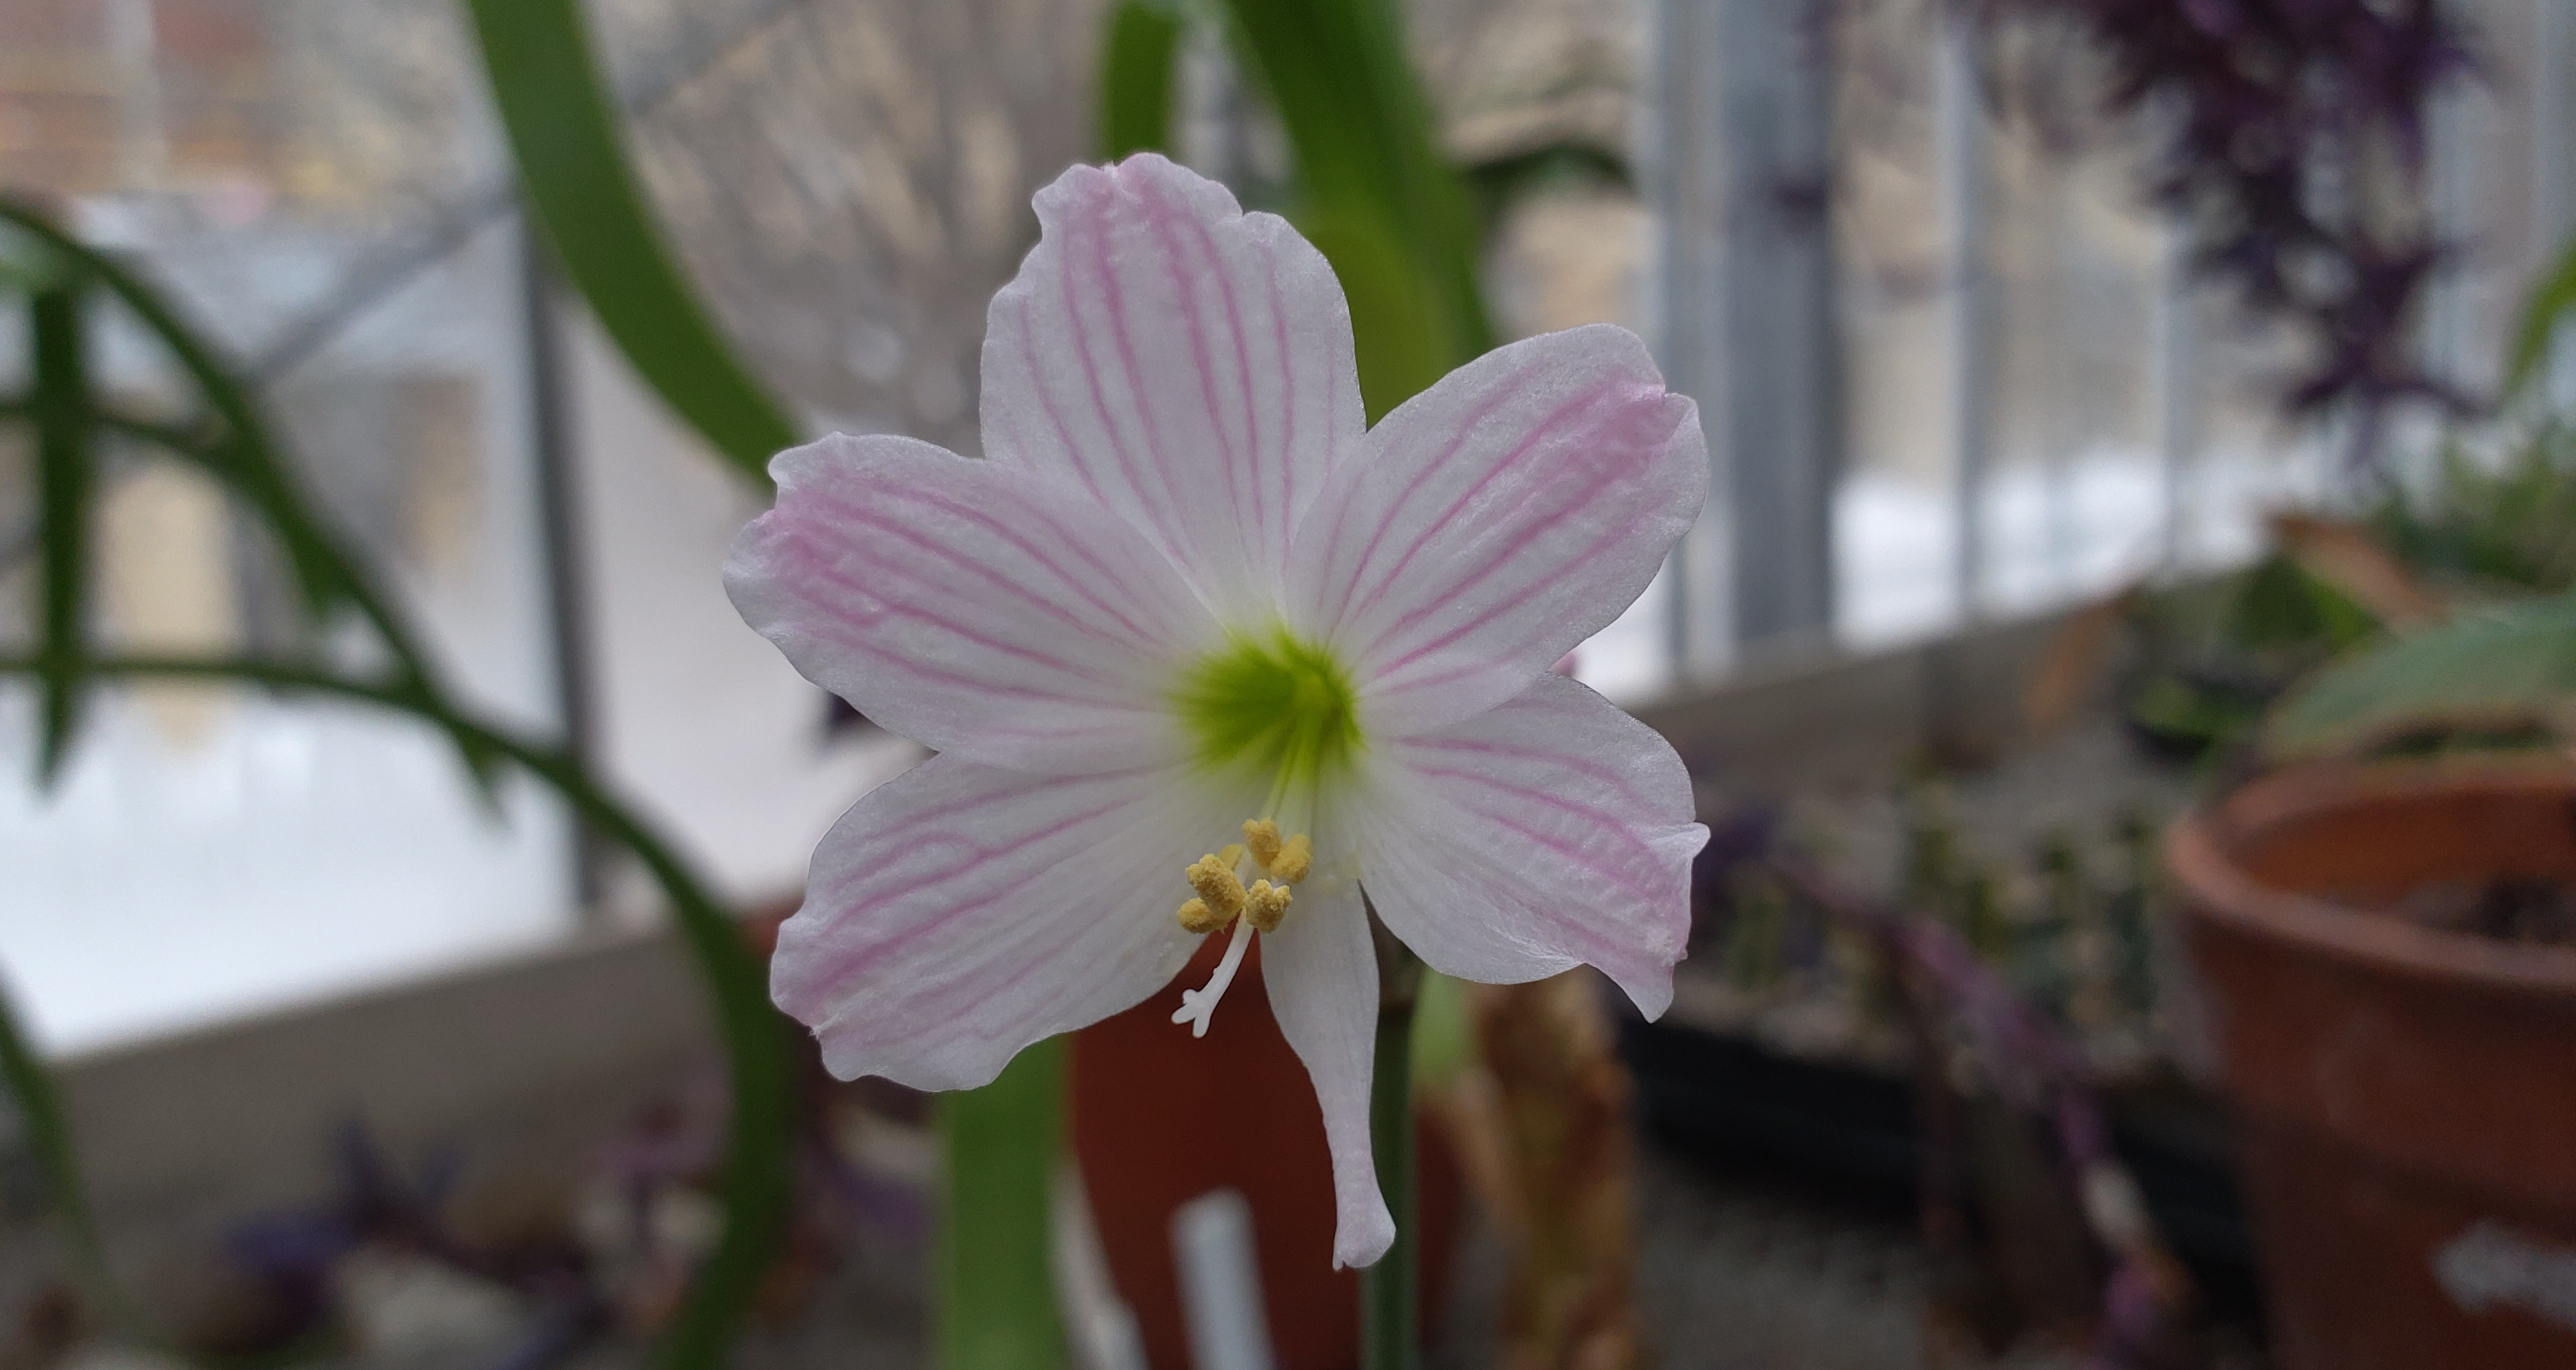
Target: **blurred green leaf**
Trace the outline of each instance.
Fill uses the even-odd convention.
[[[49,278],[87,283],[103,290],[137,318],[187,375],[210,413],[204,421],[169,426],[122,419],[85,394],[82,402],[92,421],[161,446],[170,454],[199,466],[254,510],[283,553],[311,616],[319,621],[344,608],[356,612],[374,629],[404,687],[429,700],[443,699],[439,675],[419,637],[380,586],[374,568],[328,522],[303,492],[253,393],[173,303],[117,261],[73,238],[36,207],[0,196],[0,220],[27,236],[47,261]],[[466,744],[460,754],[487,803],[494,803],[495,757]]]
[[[99,428],[157,444],[208,471],[255,512],[284,549],[317,614],[353,607],[376,628],[392,669],[353,677],[308,662],[247,659],[78,659],[82,675],[240,682],[365,700],[406,713],[439,729],[465,758],[492,803],[500,763],[514,762],[553,788],[587,824],[635,855],[660,883],[714,1000],[732,1074],[733,1130],[722,1179],[724,1234],[655,1350],[659,1365],[696,1368],[719,1365],[778,1247],[793,1179],[789,1155],[794,1089],[783,1021],[768,1001],[765,969],[728,915],[655,833],[600,788],[570,753],[479,722],[449,695],[367,562],[321,518],[273,441],[251,393],[167,301],[114,261],[76,242],[30,206],[0,200],[0,220],[20,227],[48,257],[44,289],[66,295],[93,284],[118,297],[187,371],[212,413],[206,421],[172,425],[134,420],[102,409],[77,367],[77,309],[39,295],[33,317],[37,385],[20,411],[38,424],[41,480],[71,447],[48,436],[64,412],[78,419],[81,445]],[[95,485],[54,483],[40,497],[49,581],[60,581],[56,563],[69,563],[75,585],[89,570],[80,546]],[[84,1248],[92,1247],[66,1140],[52,1179]],[[48,637],[33,656],[0,659],[0,672],[54,679],[62,657]],[[12,1060],[6,1021],[0,1021],[0,1072],[41,1074],[31,1057]],[[48,621],[77,623],[79,614],[48,608]]]
[[[31,414],[36,432],[38,523],[42,552],[42,603],[38,639],[42,700],[37,782],[49,789],[65,760],[87,687],[87,620],[93,425],[90,419],[83,291],[74,284],[56,283],[38,290],[30,301]]]
[[[1176,57],[1184,30],[1183,20],[1170,6],[1145,0],[1121,0],[1112,13],[1104,42],[1100,75],[1101,98],[1099,135],[1105,160],[1116,162],[1137,151],[1172,151],[1171,109]]]
[[[2374,534],[2420,576],[2476,590],[2514,589],[2552,593],[2576,585],[2576,425],[2551,417],[2520,433],[2497,461],[2454,442],[2444,450],[2436,479],[2421,488],[2402,486],[2392,489],[2369,517]]]
[[[1467,165],[1460,170],[1474,197],[1480,223],[1489,231],[1504,209],[1521,196],[1557,188],[1611,188],[1632,192],[1636,189],[1634,173],[1626,158],[1589,142],[1564,142],[1545,145]]]
[[[2538,374],[2550,351],[2559,322],[2576,308],[2576,240],[2569,240],[2550,269],[2525,299],[2507,359],[2504,387],[2508,394],[2520,391]]]
[[[2229,632],[2236,641],[2251,650],[2325,654],[2349,648],[2378,629],[2379,621],[2364,607],[2287,556],[2275,552],[2248,571],[2230,610]]]
[[[1410,1047],[1412,1080],[1418,1093],[1447,1087],[1479,1060],[1479,1050],[1465,984],[1455,978],[1425,970],[1417,991],[1414,1032]]]
[[[1455,338],[1442,326],[1442,309],[1415,263],[1373,215],[1308,214],[1299,227],[1332,266],[1346,296],[1352,320],[1358,376],[1367,419],[1373,423],[1402,402],[1432,385],[1458,363]]]
[[[766,488],[768,458],[800,440],[794,424],[730,349],[666,249],[625,156],[614,110],[599,79],[578,0],[471,0],[470,6],[493,90],[519,169],[524,191],[569,278],[640,377],[735,466]]]
[[[1061,1370],[1067,1355],[1052,1279],[1049,1192],[1061,1147],[1066,1044],[1056,1037],[1024,1049],[987,1087],[939,1095],[935,1105],[946,1158],[935,1269],[939,1289],[938,1370]]]
[[[1437,149],[1430,111],[1405,54],[1400,12],[1391,0],[1224,0],[1241,66],[1272,103],[1296,158],[1296,200],[1292,217],[1331,262],[1351,299],[1364,399],[1372,421],[1453,367],[1488,350],[1495,341],[1477,278],[1480,228],[1476,211],[1456,171]]]
[[[2576,707],[2576,595],[2522,601],[2493,611],[2476,613],[2362,650],[2324,668],[2281,702],[2265,724],[2266,749],[2282,759],[2353,753],[2387,742],[2429,732],[2508,734],[2537,727],[2566,734]]]

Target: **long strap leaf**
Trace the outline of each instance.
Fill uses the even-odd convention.
[[[1184,23],[1171,7],[1146,0],[1121,0],[1112,13],[1103,46],[1100,70],[1099,138],[1105,159],[1115,162],[1137,151],[1173,151],[1171,109],[1176,59]]]
[[[2570,241],[2523,303],[2508,353],[2504,389],[2509,394],[2517,392],[2539,374],[2560,324],[2576,306],[2576,241]]]
[[[1429,107],[1404,49],[1401,15],[1391,0],[1224,0],[1240,61],[1275,108],[1296,156],[1297,224],[1331,261],[1351,300],[1364,399],[1372,421],[1449,370],[1489,349],[1495,341],[1477,280],[1479,225],[1463,183],[1437,147]]]
[[[167,301],[115,262],[76,242],[32,207],[0,201],[0,214],[50,250],[32,314],[37,386],[23,402],[0,403],[0,416],[34,420],[39,432],[42,526],[51,595],[60,584],[73,603],[47,607],[48,632],[32,655],[0,657],[0,673],[89,682],[136,677],[225,680],[367,700],[435,725],[486,781],[496,762],[512,762],[558,792],[583,822],[637,856],[662,886],[715,1003],[732,1077],[734,1126],[721,1183],[727,1226],[657,1350],[658,1364],[682,1370],[719,1366],[776,1248],[789,1203],[793,1086],[782,1021],[768,1001],[765,971],[725,912],[656,834],[601,790],[571,753],[479,721],[448,693],[368,564],[321,519],[274,443],[250,393]],[[247,503],[280,541],[319,610],[353,605],[378,631],[393,659],[389,673],[366,678],[338,675],[318,664],[250,659],[97,659],[78,635],[87,525],[96,491],[86,445],[99,428],[158,444],[201,467]],[[131,420],[100,406],[80,365],[77,289],[100,285],[134,312],[196,382],[212,421],[172,426]],[[29,1112],[62,1212],[96,1265],[73,1153],[39,1064],[0,1020],[0,1066]],[[57,747],[67,747],[75,720],[66,708]]]
[[[793,1078],[781,1019],[768,1002],[765,971],[730,917],[658,832],[590,777],[578,759],[562,746],[536,741],[396,685],[346,678],[310,664],[236,657],[208,658],[114,655],[92,659],[89,669],[97,680],[244,682],[280,690],[362,702],[409,715],[438,729],[458,748],[502,757],[562,795],[578,818],[638,858],[669,901],[684,941],[707,979],[732,1074],[733,1134],[721,1184],[727,1222],[717,1250],[703,1266],[690,1297],[656,1348],[656,1364],[673,1370],[719,1366],[775,1250],[786,1220],[792,1180],[789,1157],[793,1116]],[[57,1168],[59,1198],[91,1251],[76,1169],[54,1097],[34,1059],[12,1033],[0,1030],[0,1064],[36,1127],[38,1144]],[[0,654],[0,676],[38,674],[41,657]]]
[[[319,619],[345,607],[361,616],[378,636],[402,682],[427,697],[443,697],[445,687],[423,641],[381,585],[378,573],[306,495],[254,392],[216,352],[179,308],[122,263],[80,242],[31,205],[0,197],[0,220],[35,240],[63,281],[97,286],[135,316],[181,367],[209,412],[206,422],[172,425],[138,422],[108,412],[83,385],[76,399],[89,423],[150,442],[202,469],[249,505],[274,538],[305,598],[306,611]],[[490,798],[491,757],[469,749],[462,756],[469,770]],[[32,395],[27,409],[32,417],[42,405]],[[84,486],[84,499],[95,498],[95,488]]]
[[[796,426],[729,348],[667,250],[624,153],[613,107],[599,78],[578,0],[469,0],[489,77],[529,203],[553,243],[560,263],[610,337],[649,385],[743,473],[766,488],[768,458],[800,440]]]
[[[38,526],[42,542],[42,607],[40,631],[41,732],[37,765],[39,787],[51,786],[66,756],[86,687],[90,490],[93,479],[82,290],[67,280],[40,288],[31,301],[32,412],[37,442]]]

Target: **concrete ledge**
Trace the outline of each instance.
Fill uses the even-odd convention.
[[[57,1071],[94,1202],[109,1222],[171,1207],[232,1209],[306,1199],[335,1178],[327,1163],[334,1135],[351,1119],[361,1120],[396,1155],[495,1133],[554,1133],[570,1114],[606,1123],[717,1050],[705,995],[675,936],[660,931],[602,936],[393,988],[65,1061]]]
[[[1862,655],[1829,652],[1758,666],[1710,687],[1635,709],[1637,716],[1666,736],[1709,785],[1725,790],[1883,780],[1891,763],[1922,755],[1973,768],[2000,760],[2036,740],[2023,714],[2024,698],[2050,646],[2077,609],[1981,626],[1924,643]]]

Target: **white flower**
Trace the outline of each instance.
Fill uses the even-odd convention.
[[[860,800],[817,848],[803,909],[782,928],[772,979],[777,1003],[816,1031],[830,1069],[938,1090],[982,1085],[1025,1045],[1128,1009],[1170,982],[1204,934],[1231,937],[1220,971],[1175,1017],[1204,1029],[1253,936],[1277,1022],[1311,1073],[1331,1146],[1338,1205],[1336,1264],[1373,1263],[1393,1238],[1369,1152],[1368,1105],[1378,981],[1363,888],[1388,928],[1436,971],[1503,984],[1596,965],[1651,1016],[1665,1008],[1687,931],[1688,861],[1704,842],[1683,765],[1663,739],[1549,666],[1633,601],[1700,508],[1708,477],[1695,406],[1667,391],[1639,339],[1615,326],[1581,327],[1496,349],[1366,428],[1346,302],[1326,260],[1277,216],[1242,213],[1226,189],[1147,153],[1110,168],[1075,167],[1035,198],[1043,239],[992,305],[983,353],[982,461],[897,437],[832,437],[777,457],[778,504],[741,534],[725,572],[734,603],[805,675],[939,755]]]

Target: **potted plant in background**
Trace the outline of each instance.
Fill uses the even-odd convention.
[[[2166,851],[2226,1088],[2242,1112],[2244,1157],[2270,1287],[2275,1351],[2287,1369],[2468,1365],[2505,1368],[2576,1365],[2576,1020],[2576,771],[2566,753],[2576,696],[2576,599],[2562,592],[2492,602],[2510,552],[2567,543],[2565,522],[2529,516],[2560,506],[2535,479],[2563,443],[2548,429],[2521,463],[2469,487],[2508,492],[2485,522],[2451,527],[2456,536],[2407,539],[2444,523],[2380,520],[2383,581],[2454,552],[2440,618],[2336,659],[2273,707],[2256,740],[2262,761],[2279,765],[2176,825]]]

